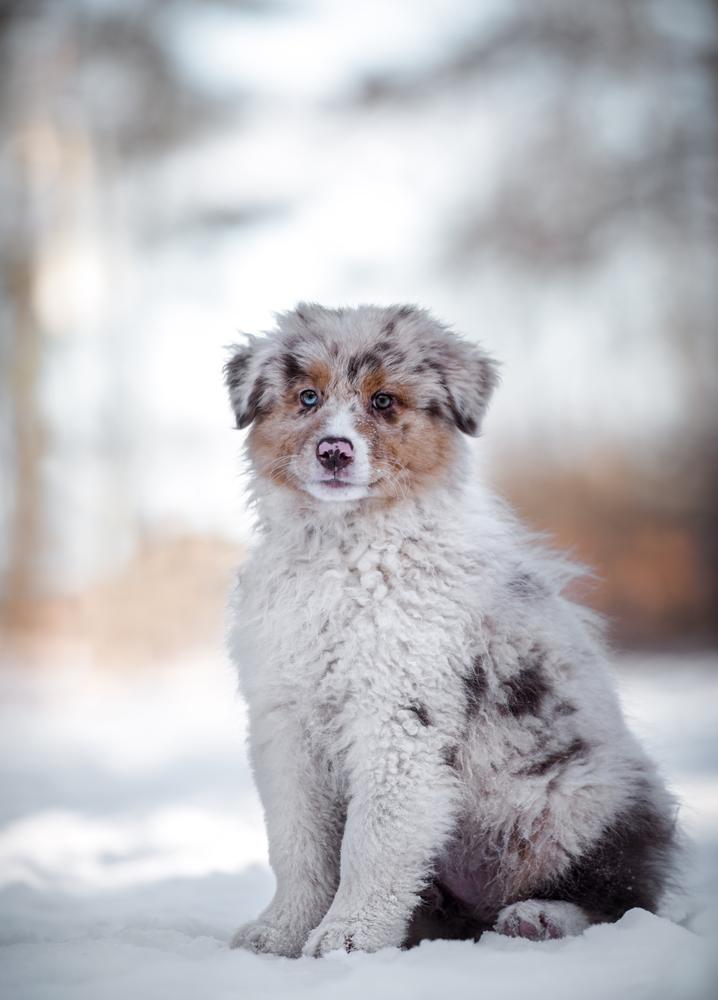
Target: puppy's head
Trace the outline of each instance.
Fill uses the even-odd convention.
[[[246,345],[237,348],[224,369],[238,428],[251,427],[247,447],[256,472],[264,481],[329,502],[370,499],[393,500],[449,480],[456,467],[459,432],[476,436],[497,377],[495,364],[478,346],[457,337],[424,311],[413,307],[328,309],[312,304],[300,304],[294,311],[280,315],[276,329],[264,338],[249,337]]]

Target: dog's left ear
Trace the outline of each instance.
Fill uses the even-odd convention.
[[[480,432],[482,422],[490,399],[499,379],[498,364],[477,345],[463,340],[458,340],[448,354],[443,356],[441,365],[444,377],[448,408],[457,427],[464,433],[471,436],[477,436]]]
[[[224,367],[225,382],[229,391],[230,399],[235,415],[237,428],[243,429],[268,409],[268,383],[262,372],[258,338],[247,334],[247,344],[232,347],[233,354]]]

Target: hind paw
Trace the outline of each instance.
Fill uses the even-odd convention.
[[[591,922],[585,912],[575,904],[561,901],[541,900],[526,900],[509,905],[501,910],[494,926],[496,932],[508,936],[525,938],[536,941],[559,938],[579,934],[589,926]]]

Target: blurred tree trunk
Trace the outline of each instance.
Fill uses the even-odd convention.
[[[33,194],[28,176],[27,151],[22,140],[22,121],[29,95],[22,93],[14,72],[18,58],[16,27],[24,15],[31,17],[39,12],[40,4],[7,1],[0,12],[0,119],[3,148],[0,169],[4,205],[0,226],[0,301],[4,306],[0,318],[3,366],[0,381],[4,398],[3,413],[9,427],[6,456],[3,472],[6,500],[3,529],[7,532],[3,578],[0,582],[0,624],[22,625],[28,622],[39,582],[38,537],[41,496],[39,482],[43,443],[39,405],[39,380],[42,335],[33,303],[36,238],[32,205]]]
[[[23,625],[38,589],[37,571],[38,567],[37,548],[41,535],[39,506],[42,495],[39,481],[43,442],[38,392],[42,336],[37,324],[32,304],[33,272],[30,254],[21,252],[7,263],[7,277],[13,304],[10,334],[10,367],[6,377],[14,428],[15,448],[13,468],[7,472],[13,497],[9,526],[9,554],[4,591],[4,607],[1,615],[11,624]]]

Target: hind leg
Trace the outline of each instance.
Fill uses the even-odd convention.
[[[575,904],[561,901],[532,899],[514,903],[501,909],[494,927],[494,931],[507,936],[527,938],[533,940],[542,940],[580,934],[584,930],[592,923],[585,911]]]

